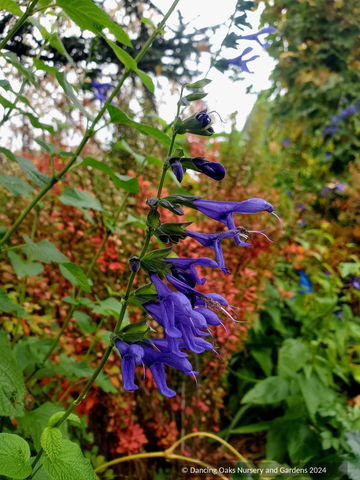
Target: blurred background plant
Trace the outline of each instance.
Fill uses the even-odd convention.
[[[236,130],[236,112],[230,117],[231,131],[206,139],[188,134],[180,146],[191,155],[219,161],[227,168],[227,179],[217,184],[195,174],[186,174],[181,187],[170,175],[164,188],[177,186],[176,192],[237,201],[260,196],[275,205],[285,225],[282,233],[273,218],[242,216],[245,229],[265,232],[274,243],[254,233],[251,248],[237,249],[229,239],[223,251],[231,276],[216,270],[209,271],[201,291],[225,293],[229,303],[238,307],[239,320],[250,322],[234,329],[213,328],[221,359],[209,352],[190,358],[200,374],[198,386],[173,371],[167,381],[180,394],[170,399],[160,396],[149,374],[142,383],[142,366],[135,371],[140,393],[124,392],[120,378],[120,358],[113,352],[102,374],[77,409],[82,424],[69,423],[66,435],[78,444],[95,467],[122,455],[166,449],[188,432],[213,432],[228,441],[253,464],[318,465],[330,458],[333,464],[332,478],[358,479],[360,439],[360,357],[360,263],[359,258],[360,214],[359,105],[360,13],[356,0],[275,0],[271,2],[238,2],[222,47],[242,52],[240,38],[245,32],[247,10],[263,7],[261,24],[276,27],[267,50],[277,61],[270,90],[261,92],[242,132]],[[31,380],[25,400],[25,414],[12,420],[2,416],[2,432],[22,433],[37,449],[49,416],[67,407],[76,398],[107,345],[107,337],[120,311],[122,289],[128,278],[127,259],[139,251],[139,237],[144,235],[147,208],[142,199],[155,196],[159,168],[166,153],[164,146],[141,129],[140,122],[166,133],[170,126],[158,116],[150,79],[165,75],[175,88],[197,76],[196,59],[210,50],[214,67],[238,80],[242,75],[236,67],[219,62],[222,52],[211,51],[211,35],[219,26],[190,34],[180,13],[177,31],[158,39],[137,67],[151,78],[132,75],[122,94],[113,104],[137,122],[106,126],[107,137],[94,136],[81,155],[103,161],[125,183],[138,174],[138,184],[127,185],[127,196],[94,164],[70,171],[39,204],[34,214],[27,217],[12,240],[11,249],[0,257],[2,328],[13,340],[18,365],[26,377],[40,364],[72,308],[76,281],[61,267],[43,259],[29,246],[20,250],[25,233],[35,242],[49,240],[70,260],[86,270],[106,234],[110,233],[89,280],[93,292],[76,299],[76,309],[59,342],[59,347]],[[1,101],[11,142],[3,142],[0,205],[2,236],[28,204],[33,189],[7,150],[15,145],[17,155],[32,161],[42,175],[63,168],[65,155],[85,132],[85,113],[74,108],[55,71],[66,71],[82,106],[95,115],[125,66],[103,37],[76,30],[69,37],[70,19],[64,15],[49,16],[41,29],[35,19],[23,25],[7,46]],[[157,10],[151,2],[124,2],[108,11],[131,37],[136,52],[148,39]],[[124,463],[98,474],[102,478],[175,478],[178,470],[164,459]],[[193,438],[181,446],[181,453],[217,466],[235,459],[232,454],[206,439]],[[206,256],[209,251],[189,238],[177,247],[178,256]],[[219,226],[191,210],[187,215],[197,230],[211,233]],[[116,227],[112,225],[113,213],[126,197],[127,202]],[[15,20],[10,13],[4,16],[0,27],[4,33]],[[139,310],[130,308],[130,321],[140,320]],[[170,222],[174,216],[163,208],[162,217]],[[22,108],[16,111],[7,102],[17,101]],[[206,107],[198,100],[193,114]],[[139,275],[134,286],[140,286],[146,277]],[[329,478],[329,471],[313,478]],[[130,105],[141,105],[135,115]],[[347,474],[340,464],[347,461]]]

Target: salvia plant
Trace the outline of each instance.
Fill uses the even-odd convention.
[[[124,66],[124,72],[117,84],[102,82],[101,75],[91,81],[90,87],[101,106],[95,119],[77,98],[77,93],[63,72],[56,71],[37,58],[36,67],[54,75],[64,92],[87,120],[86,132],[74,153],[68,154],[38,138],[37,142],[54,159],[55,154],[66,160],[65,166],[57,172],[52,161],[52,175],[41,173],[31,161],[2,148],[2,153],[12,162],[16,162],[31,181],[41,189],[8,231],[1,231],[0,252],[8,255],[16,274],[24,279],[23,303],[28,276],[42,273],[42,263],[59,263],[62,274],[77,288],[77,293],[66,298],[70,308],[61,328],[46,351],[41,351],[41,361],[35,361],[24,382],[13,351],[18,339],[20,320],[25,314],[22,304],[13,303],[4,290],[0,288],[0,309],[17,317],[12,337],[12,346],[7,344],[6,336],[1,332],[2,349],[0,353],[3,384],[0,390],[1,429],[6,425],[6,418],[18,418],[24,415],[24,395],[39,372],[49,366],[49,358],[58,348],[60,338],[78,308],[91,302],[82,297],[83,292],[91,292],[90,274],[110,234],[115,231],[117,222],[131,193],[139,193],[138,178],[146,165],[146,157],[139,156],[140,164],[134,177],[116,175],[109,166],[90,157],[80,158],[86,145],[99,129],[111,123],[130,126],[142,134],[152,136],[168,150],[164,159],[156,196],[143,200],[149,208],[141,251],[128,260],[130,276],[121,301],[121,307],[109,344],[78,397],[65,412],[49,412],[47,425],[36,444],[32,447],[21,437],[12,433],[0,433],[0,474],[13,479],[87,479],[98,478],[89,461],[85,459],[78,445],[63,437],[65,421],[81,422],[74,412],[102,371],[114,348],[120,353],[123,388],[131,392],[139,388],[135,380],[136,365],[150,370],[160,393],[169,398],[177,394],[167,386],[164,366],[171,367],[196,380],[199,373],[189,361],[189,352],[200,354],[206,351],[217,353],[216,344],[211,334],[211,327],[222,325],[227,331],[229,318],[235,325],[238,321],[235,310],[219,292],[204,294],[197,288],[207,280],[199,277],[196,266],[220,270],[225,274],[230,273],[225,264],[221,241],[230,238],[240,247],[249,247],[247,229],[235,225],[234,214],[246,215],[266,212],[276,216],[272,205],[264,199],[254,198],[239,202],[216,201],[197,196],[174,193],[163,197],[163,187],[167,172],[172,172],[180,184],[187,170],[203,174],[215,181],[221,181],[226,175],[224,165],[201,156],[189,158],[177,143],[177,136],[189,133],[210,138],[215,133],[210,115],[218,113],[203,109],[191,115],[186,113],[192,102],[203,99],[206,95],[203,89],[211,82],[207,78],[182,86],[170,137],[156,128],[135,122],[112,103],[128,76],[136,74],[150,91],[154,88],[151,78],[136,66],[157,36],[161,34],[167,20],[180,1],[176,0],[135,58],[103,34],[106,27],[119,43],[131,47],[131,42],[127,34],[90,0],[72,1],[59,0],[55,3],[44,0],[33,0],[23,12],[15,2],[10,0],[0,5],[19,18],[0,44],[1,51],[27,20],[35,13],[58,7],[80,27],[104,38]],[[34,241],[40,202],[45,195],[72,170],[79,167],[88,167],[109,175],[115,185],[127,192],[111,219],[106,221],[106,233],[86,272],[73,263],[48,240]],[[203,233],[191,229],[191,222],[184,221],[185,209],[192,209],[227,226],[223,232]],[[74,205],[86,212],[86,207],[102,211],[99,202],[86,192],[70,187],[64,190],[59,198],[66,205]],[[174,247],[188,236],[213,251],[215,258],[179,258]],[[17,97],[13,104],[1,96],[2,104],[7,111],[1,123],[5,123],[20,102],[32,107],[21,92],[14,92],[9,82],[3,79],[0,86]],[[29,196],[33,190],[29,184],[16,177],[1,175],[1,183],[12,192]],[[34,226],[30,235],[24,235],[22,245],[12,245],[9,241],[30,212],[34,213]],[[37,85],[33,71],[22,66],[14,52],[2,53],[4,59],[19,70],[27,82]],[[225,60],[227,67],[232,65],[250,73],[246,61],[242,57],[252,50],[248,48],[235,60]],[[137,322],[129,322],[127,314],[127,305],[134,305],[141,309],[144,318]],[[52,32],[48,32],[32,19],[42,32],[45,41],[62,49],[61,40]],[[19,109],[20,113],[27,116],[32,126],[53,132],[52,127],[41,123],[33,113]],[[255,41],[266,48],[269,44],[260,42],[259,35],[272,33],[276,30],[271,27],[243,38]],[[160,209],[166,209],[182,219],[178,222],[162,222]],[[148,283],[133,289],[134,280],[141,269],[147,275]],[[148,323],[149,315],[159,324],[160,338],[155,338],[153,329]],[[185,460],[182,456],[172,454],[177,442],[163,456]],[[14,250],[21,248],[31,261],[26,263]],[[162,247],[148,251],[153,237]],[[37,453],[31,458],[31,450]]]

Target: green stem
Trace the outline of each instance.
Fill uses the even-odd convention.
[[[13,245],[15,246],[5,248],[1,250],[0,254],[5,253],[9,251],[14,250],[25,247],[28,245],[26,244],[23,244],[19,245]]]
[[[25,12],[22,17],[21,17],[10,31],[8,34],[0,44],[0,51],[2,50],[7,43],[15,34],[21,27],[24,24],[28,17],[32,15],[35,7],[39,0],[33,0],[28,6]]]
[[[26,294],[28,275],[24,276],[24,280],[21,291],[19,301],[20,305],[24,304]],[[33,240],[35,236],[38,221],[39,213],[38,209],[36,209],[35,212],[32,229],[31,236],[31,240]],[[18,316],[13,335],[12,342],[12,347],[14,347],[16,343],[20,324],[20,317]]]
[[[49,183],[35,198],[19,217],[12,227],[2,239],[0,242],[0,248],[9,239],[28,214],[48,191],[68,172],[72,165],[76,162],[77,158],[81,153],[87,142],[94,135],[94,128],[103,116],[107,108],[107,104],[110,104],[112,100],[119,92],[124,82],[130,75],[132,71],[131,69],[126,69],[118,84],[113,91],[109,98],[92,123],[90,127],[88,127],[82,140],[75,152],[73,157],[68,163],[57,175],[53,177]],[[169,10],[156,30],[152,34],[139,53],[134,59],[137,63],[145,54],[154,40],[162,30],[167,20],[176,7],[180,0],[175,0]]]

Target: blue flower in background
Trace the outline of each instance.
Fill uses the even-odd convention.
[[[299,283],[301,288],[299,293],[302,294],[308,294],[312,293],[312,283],[308,276],[306,274],[304,270],[300,270],[300,278]]]
[[[347,103],[350,101],[345,97],[343,97],[342,100],[343,103]]]
[[[329,159],[331,159],[332,155],[330,152],[326,152],[324,156],[324,158],[328,160]]]
[[[300,226],[301,228],[305,228],[306,227],[306,223],[305,219],[302,218],[300,222]]]
[[[243,71],[252,74],[255,72],[250,72],[249,67],[248,69],[247,63],[254,60],[260,56],[256,55],[248,59],[243,60],[243,57],[249,53],[254,49],[250,47],[247,47],[240,56],[237,57],[233,59],[228,59],[226,60],[228,64],[229,65],[233,65],[238,67]]]
[[[346,188],[346,184],[338,182],[335,187],[335,191],[337,191],[339,193],[344,193],[344,192]]]
[[[99,100],[100,100],[101,105],[105,102],[107,101],[107,94],[110,88],[114,88],[113,84],[107,83],[103,83],[103,84],[93,79],[90,85],[91,87],[94,91],[94,97]]]
[[[305,205],[303,202],[299,204],[297,204],[295,208],[299,210],[300,211],[304,211],[305,209]]]
[[[267,48],[271,45],[267,42],[261,43],[259,36],[262,35],[274,33],[277,29],[274,27],[266,27],[256,33],[251,34],[244,36],[242,36],[240,40],[253,40],[257,42],[260,46],[264,48]]]
[[[359,277],[355,277],[349,282],[350,286],[351,284],[355,289],[360,290],[360,286]]]
[[[285,147],[286,147],[290,146],[291,142],[289,139],[285,139],[282,141],[282,145]]]

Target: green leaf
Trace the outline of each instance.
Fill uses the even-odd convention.
[[[144,162],[145,158],[143,155],[138,154],[135,152],[133,150],[124,139],[120,141],[116,142],[115,146],[131,154],[136,160],[139,164],[142,164]]]
[[[90,114],[79,101],[75,95],[73,87],[69,84],[67,80],[64,72],[57,72],[56,77],[59,83],[63,89],[64,91],[74,104],[85,116],[88,120],[93,121],[93,117]],[[94,5],[91,1],[92,0],[88,0],[93,4]],[[81,4],[81,1],[77,2]]]
[[[6,59],[11,64],[24,75],[26,79],[32,83],[37,89],[38,87],[35,78],[31,70],[22,66],[19,59],[15,53],[13,52],[7,52],[2,54]]]
[[[140,78],[142,82],[149,91],[153,94],[154,94],[155,90],[155,86],[151,77],[140,69],[135,69],[136,72]]]
[[[39,451],[41,447],[41,441],[40,441],[42,432],[48,425],[49,420],[56,412],[61,416],[64,412],[63,408],[49,402],[46,402],[39,407],[29,412],[25,410],[25,415],[20,418],[16,417],[18,429],[26,436],[31,438],[37,451]],[[60,428],[64,436],[67,436],[67,429],[64,423]]]
[[[62,274],[75,286],[80,286],[81,289],[91,294],[91,289],[86,275],[82,269],[76,264],[70,262],[68,263],[64,263],[60,264],[60,269]]]
[[[308,347],[298,339],[286,339],[279,350],[278,355],[278,373],[280,376],[285,378],[294,377],[297,371],[301,369],[307,362],[310,358],[311,354]]]
[[[8,80],[2,79],[0,81],[0,87],[7,91],[10,90],[12,90],[10,84],[10,82]]]
[[[54,413],[48,421],[48,424],[47,424],[49,428],[54,428],[58,422],[62,417],[64,413],[63,411],[59,412]],[[71,413],[70,413],[66,420],[75,422],[80,424],[81,422],[80,418],[75,414]]]
[[[230,434],[244,434],[260,432],[264,431],[269,430],[271,423],[271,422],[267,421],[269,422],[262,422],[254,424],[249,425],[245,425],[232,430],[231,430]]]
[[[205,93],[192,93],[194,94],[190,94],[185,97],[188,102],[199,100],[204,98],[209,94]]]
[[[12,302],[4,290],[0,287],[0,311],[3,311],[7,313],[14,312],[19,317],[24,317],[26,314],[22,306],[14,303]]]
[[[34,128],[38,128],[43,130],[47,130],[51,135],[55,135],[55,133],[54,128],[50,125],[40,122],[38,118],[32,114],[28,112],[22,111],[24,110],[18,110],[22,113],[20,114],[27,116],[29,119],[31,124]]]
[[[18,196],[23,195],[30,198],[30,194],[33,192],[33,188],[26,182],[20,178],[15,176],[9,175],[0,175],[0,184],[11,192],[14,196]]]
[[[127,219],[125,223],[125,225],[131,223],[133,223],[140,228],[144,229],[145,231],[146,226],[146,222],[143,220],[137,218],[133,216],[133,215],[129,213]]]
[[[42,264],[35,262],[26,263],[22,260],[20,256],[13,251],[9,251],[8,256],[10,260],[15,273],[18,277],[33,276],[37,276],[42,274],[44,268]]]
[[[69,205],[78,208],[82,208],[91,209],[99,211],[103,211],[103,208],[100,202],[93,196],[90,193],[80,190],[75,187],[70,187],[63,190],[61,195],[57,198],[65,205]]]
[[[7,338],[5,332],[0,331],[0,416],[20,416],[24,415],[24,398],[26,391],[22,373],[17,364],[14,352],[12,350],[8,345]]]
[[[118,389],[114,386],[110,380],[110,377],[102,372],[100,372],[95,381],[95,384],[103,390],[104,392],[109,393],[118,393]]]
[[[149,274],[153,272],[156,273],[166,273],[164,272],[170,273],[170,266],[172,265],[165,260],[172,251],[174,247],[169,247],[167,248],[154,250],[145,255],[141,260],[141,266],[145,272]]]
[[[149,18],[144,17],[141,19],[141,23],[142,23],[146,24],[150,26],[155,30],[156,30],[156,28],[154,24]]]
[[[59,70],[54,67],[49,66],[42,61],[42,60],[34,58],[33,60],[34,66],[35,64],[36,69],[45,71],[55,76],[58,71]]]
[[[112,168],[103,162],[98,161],[90,157],[86,157],[81,165],[85,166],[89,166],[98,170],[110,176],[114,183],[117,187],[124,190],[129,193],[140,193],[140,187],[137,178],[133,177],[126,176],[115,173]]]
[[[64,376],[72,381],[78,379],[78,378],[89,377],[92,375],[93,371],[86,361],[82,361],[78,362],[72,357],[68,357],[64,354],[60,354],[60,364],[54,367],[56,372],[60,375]]]
[[[93,333],[97,330],[97,326],[91,323],[91,319],[90,316],[84,313],[75,310],[74,315],[73,315],[76,321],[80,328],[85,334],[89,334]]]
[[[321,399],[321,395],[324,391],[324,387],[322,383],[319,379],[316,374],[313,373],[309,378],[306,378],[304,374],[302,373],[298,375],[299,380],[300,390],[301,390],[305,403],[310,414],[313,419],[320,405]]]
[[[49,41],[50,45],[57,50],[60,54],[64,56],[70,64],[74,64],[74,62],[72,58],[68,53],[66,50],[62,41],[56,33],[52,33],[49,39]]]
[[[289,384],[286,380],[281,377],[277,376],[272,376],[256,384],[251,390],[247,392],[243,398],[241,403],[251,403],[257,405],[277,403],[283,400],[288,396],[290,392],[289,388]]]
[[[12,0],[0,0],[0,10],[5,10],[19,17],[21,17],[23,14],[22,10],[20,8],[16,2]]]
[[[186,87],[186,88],[191,89],[198,89],[202,88],[206,86],[212,82],[213,81],[205,78],[191,84],[187,84]]]
[[[79,26],[81,30],[89,30],[98,35],[104,28],[108,28],[115,36],[118,41],[123,44],[132,47],[131,41],[128,36],[120,26],[115,23],[108,17],[106,13],[90,0],[57,0],[57,5],[63,9],[70,18]]]
[[[109,40],[104,36],[103,38],[104,38],[110,47],[114,52],[116,56],[124,66],[128,69],[136,71],[137,69],[137,63],[134,58],[133,58],[124,50],[113,42]]]
[[[46,174],[39,172],[37,168],[32,161],[26,158],[17,155],[13,155],[16,161],[27,176],[32,181],[39,187],[43,188],[47,186],[51,180],[50,176]]]
[[[32,472],[32,468],[27,462],[30,457],[30,448],[26,441],[20,437],[16,435],[5,433],[0,433],[0,474],[8,476],[14,479],[26,479]]]
[[[41,340],[34,336],[27,336],[17,343],[15,347],[15,352],[18,364],[21,370],[25,371],[28,367],[36,363],[42,363],[43,360],[53,343],[53,339],[49,338],[43,339]]]
[[[107,104],[107,108],[109,112],[112,123],[116,123],[130,126],[136,129],[141,133],[145,135],[151,135],[163,145],[167,148],[169,148],[171,140],[165,133],[154,127],[142,125],[142,124],[132,121],[126,114],[116,107],[110,104]]]
[[[0,104],[5,108],[7,108],[12,109],[17,107],[10,101],[1,95],[0,96]]]
[[[315,433],[309,427],[309,426],[302,423],[300,424],[297,422],[293,424],[293,428],[290,429],[287,436],[288,443],[287,447],[292,464],[293,463],[303,462],[307,462],[317,454],[319,450],[320,446],[319,441]]]
[[[358,273],[360,269],[360,263],[341,262],[338,266],[339,271],[342,278],[346,278],[349,274],[354,275]]]
[[[60,453],[62,445],[63,439],[62,434],[59,428],[54,428],[46,427],[42,433],[40,439],[42,448],[51,460],[55,459]]]
[[[266,376],[270,376],[272,372],[273,366],[273,362],[271,357],[272,355],[272,347],[268,348],[264,347],[260,349],[251,348],[250,352],[252,356],[253,356],[260,366],[264,372]]]
[[[23,250],[28,251],[31,253],[32,258],[48,264],[52,262],[59,263],[68,263],[69,261],[67,257],[59,251],[53,243],[49,241],[44,239],[36,243],[31,240],[27,235],[22,236],[28,247],[24,247]]]
[[[46,471],[52,480],[99,480],[93,469],[89,460],[84,458],[80,448],[78,445],[68,440],[63,440],[62,447],[58,456],[54,459],[50,459],[49,457],[45,457],[43,461],[43,465]]]
[[[291,429],[294,422],[291,420],[287,421],[282,417],[278,417],[273,420],[267,435],[266,454],[267,459],[276,461],[283,462],[287,454],[287,434]]]
[[[95,305],[92,309],[93,313],[97,313],[101,315],[110,316],[112,315],[116,317],[119,315],[122,307],[122,304],[117,300],[113,297],[110,297],[102,301],[98,300],[99,305]]]
[[[55,155],[55,154],[59,155],[63,152],[52,144],[44,141],[39,137],[38,137],[33,140],[37,143],[50,155]]]

